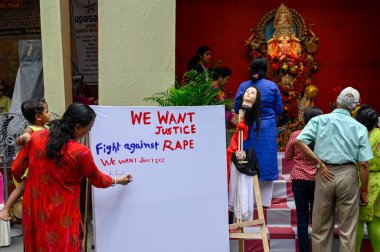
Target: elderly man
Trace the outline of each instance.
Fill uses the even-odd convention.
[[[359,103],[359,92],[351,87],[346,87],[336,99],[337,108],[331,113],[312,118],[297,138],[296,144],[315,162],[317,170],[312,221],[312,244],[313,252],[328,252],[333,250],[333,232],[336,207],[339,218],[339,225],[340,251],[350,252],[355,251],[355,245],[356,229],[359,211],[359,189],[357,173],[354,163],[358,163],[359,175],[361,183],[360,192],[361,204],[367,204],[368,178],[368,165],[367,161],[373,158],[366,128],[351,117],[350,113]],[[312,142],[315,142],[314,152],[306,145]]]

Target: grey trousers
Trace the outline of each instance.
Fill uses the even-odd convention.
[[[339,220],[339,226],[340,252],[350,252],[355,251],[356,239],[356,228],[358,220],[359,210],[359,199],[358,176],[354,165],[345,165],[341,166],[328,166],[328,168],[334,175],[334,180],[330,182],[326,182],[317,172],[314,199],[314,204],[312,220],[312,252],[328,252],[333,251],[333,233],[335,217],[335,208],[337,209],[337,213]]]

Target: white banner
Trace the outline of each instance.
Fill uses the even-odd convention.
[[[76,61],[79,73],[83,75],[83,79],[86,84],[98,84],[98,0],[72,0],[73,25],[74,43],[76,55]]]
[[[127,186],[117,186],[107,189],[93,189],[95,249],[99,252],[107,251],[172,252],[208,252],[212,251],[225,252],[229,251],[226,157],[225,123],[224,106],[205,106],[201,107],[94,107],[97,114],[96,122],[91,132],[91,149],[96,163],[103,172],[116,177],[126,173],[131,173],[135,180]]]

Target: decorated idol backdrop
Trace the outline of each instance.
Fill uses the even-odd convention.
[[[306,108],[314,105],[314,100],[318,93],[318,89],[312,82],[312,76],[318,68],[318,64],[314,58],[317,48],[318,38],[311,28],[311,25],[307,26],[301,15],[296,11],[281,4],[278,9],[267,13],[260,21],[256,28],[252,30],[252,35],[247,39],[246,44],[249,49],[249,53],[252,58],[264,56],[268,62],[268,67],[267,78],[278,84],[281,93],[284,109],[284,111],[278,121],[278,148],[283,151],[286,146],[291,133],[301,128],[303,124],[303,113]]]
[[[202,107],[94,107],[97,117],[91,132],[91,149],[96,163],[103,172],[113,177],[128,173],[133,175],[134,181],[124,187],[119,185],[108,189],[93,189],[94,216],[95,251],[139,251],[143,252],[160,251],[172,252],[183,251],[216,251],[225,252],[229,251],[227,196],[227,179],[224,122],[224,106],[204,106]]]
[[[315,1],[265,1],[227,0],[215,5],[212,0],[198,0],[192,1],[178,0],[176,6],[177,15],[176,50],[176,77],[181,78],[186,70],[188,61],[196,53],[196,49],[202,45],[208,45],[211,49],[211,63],[206,67],[210,67],[214,64],[230,67],[232,71],[230,81],[225,88],[233,97],[240,83],[249,78],[248,66],[253,57],[259,53],[268,58],[270,68],[267,77],[279,84],[283,97],[285,112],[279,123],[279,147],[283,148],[288,134],[299,126],[299,118],[304,108],[313,104],[322,108],[325,113],[331,112],[330,105],[339,93],[339,89],[349,85],[358,89],[361,94],[362,102],[369,104],[380,110],[380,101],[375,94],[380,93],[380,86],[378,80],[378,69],[380,69],[380,47],[374,46],[372,41],[376,41],[380,36],[380,24],[377,19],[380,8],[380,2],[376,1],[358,2],[353,0],[341,1],[322,0],[317,5]]]

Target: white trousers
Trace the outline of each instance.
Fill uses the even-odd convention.
[[[240,173],[236,168],[233,162],[231,162],[230,181],[229,188],[228,203],[229,211],[234,212],[234,217],[243,221],[248,221],[253,219],[253,215],[255,202],[255,198],[253,186],[253,177]],[[262,201],[264,207],[270,207],[273,193],[273,181],[260,181],[259,184]]]
[[[264,207],[270,207],[271,205],[272,198],[273,194],[273,181],[259,181],[260,191],[262,199],[262,203]]]

